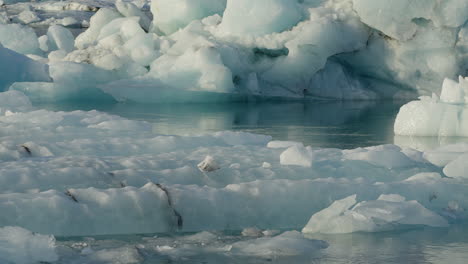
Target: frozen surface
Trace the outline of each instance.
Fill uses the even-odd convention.
[[[44,110],[33,110],[20,92],[1,93],[1,100],[12,101],[16,97],[18,104],[4,107],[0,120],[0,159],[3,163],[0,172],[0,209],[6,213],[0,221],[0,225],[18,225],[36,232],[58,235],[82,235],[168,232],[176,230],[189,231],[240,229],[255,226],[262,229],[302,228],[311,215],[329,206],[329,202],[354,194],[364,201],[371,201],[386,193],[397,194],[418,202],[403,202],[404,207],[424,208],[444,217],[445,221],[462,221],[466,216],[466,177],[456,176],[462,172],[457,158],[465,154],[468,149],[461,144],[430,152],[422,152],[390,145],[347,150],[306,147],[288,142],[276,142],[269,144],[271,137],[237,132],[223,132],[189,136],[172,136],[155,134],[151,123],[130,120],[96,111],[52,112]],[[439,172],[445,166],[447,175],[413,177],[420,173]]]
[[[364,201],[357,203],[355,195],[336,201],[329,207],[313,215],[306,226],[303,228],[302,232],[307,233],[349,233],[361,231],[368,232],[375,232],[395,229],[399,226],[418,225],[423,225],[435,227],[445,227],[449,224],[444,218],[424,207],[416,201],[406,201],[406,198],[399,195],[390,194],[388,195],[381,195],[376,201]]]
[[[70,1],[6,2],[5,12],[0,12],[0,43],[6,47],[30,56],[36,60],[50,64],[66,61],[95,66],[113,77],[103,82],[100,73],[87,75],[89,85],[87,93],[74,88],[72,92],[62,92],[60,81],[53,84],[31,84],[33,90],[43,95],[30,97],[35,101],[78,101],[84,99],[130,101],[141,103],[186,102],[203,102],[282,98],[297,100],[312,98],[345,100],[349,99],[414,98],[420,95],[429,95],[438,90],[445,77],[454,78],[468,69],[466,61],[468,8],[466,1],[419,1],[399,0],[394,2],[357,0],[289,1],[282,0],[234,1],[219,0],[135,1],[110,1],[88,0],[80,3]],[[109,95],[96,98],[96,94],[105,92]]]
[[[468,79],[460,77],[458,82],[449,79],[445,79],[439,98],[435,93],[430,97],[421,97],[419,101],[413,101],[403,106],[400,110],[395,122],[394,130],[396,135],[411,136],[468,136],[468,114],[466,96],[465,94],[468,92]]]
[[[47,65],[41,63],[33,60],[25,56],[14,51],[4,47],[0,43],[0,71],[2,75],[0,82],[0,91],[6,90],[12,83],[19,82],[25,82],[50,81]]]
[[[10,226],[0,228],[0,261],[3,263],[30,264],[49,262],[54,262],[58,260],[58,256],[55,250],[55,239],[53,236],[37,234],[23,228]]]

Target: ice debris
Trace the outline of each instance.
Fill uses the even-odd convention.
[[[14,226],[0,227],[0,262],[5,263],[29,264],[54,262],[58,260],[58,256],[55,250],[55,240],[54,236],[37,234],[23,228]]]
[[[388,195],[381,195],[377,200],[369,201],[364,201],[357,203],[355,195],[333,202],[329,207],[313,215],[307,224],[302,230],[303,233],[341,233],[364,232],[375,232],[392,230],[413,225],[422,225],[434,227],[444,227],[448,226],[448,222],[441,216],[429,210],[416,201],[406,201],[406,198],[399,195],[390,194]]]
[[[203,0],[151,1],[152,22],[148,13],[148,6],[121,0],[104,4],[99,2],[100,9],[91,3],[65,2],[61,3],[30,2],[19,15],[13,15],[14,21],[38,27],[52,26],[51,32],[38,37],[31,27],[10,23],[8,13],[0,14],[0,43],[7,48],[23,54],[34,54],[34,59],[49,64],[65,61],[92,65],[103,70],[87,75],[88,83],[82,86],[77,82],[72,90],[61,81],[30,83],[33,101],[70,101],[82,99],[132,101],[143,103],[247,100],[267,97],[347,99],[405,98],[432,94],[446,77],[454,78],[468,69],[465,53],[468,43],[466,23],[468,10],[464,1],[419,1],[399,0],[389,4],[384,1],[351,0],[301,1],[269,0],[248,1],[240,0]],[[43,18],[36,10],[51,12],[74,10],[69,17]],[[57,32],[57,23],[66,26],[79,34],[75,39],[61,29],[60,39],[50,38]],[[90,19],[76,14],[83,12],[96,12]],[[83,33],[73,28],[90,26]],[[113,77],[103,81],[101,77],[103,73]],[[95,96],[104,92],[109,96]]]
[[[460,76],[458,82],[448,79],[444,81],[440,97],[434,94],[430,97],[421,97],[419,101],[413,101],[401,107],[396,119],[394,127],[394,131],[396,135],[409,136],[452,136],[468,136],[468,109],[467,105],[468,85],[468,78],[464,78]]]

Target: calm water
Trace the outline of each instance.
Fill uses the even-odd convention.
[[[252,103],[195,104],[153,105],[114,104],[70,104],[38,105],[38,107],[54,110],[90,110],[95,109],[136,120],[142,120],[154,123],[154,133],[183,135],[228,130],[242,131],[270,135],[276,140],[286,140],[299,141],[311,146],[347,149],[384,144],[396,144],[421,149],[434,148],[438,146],[464,141],[468,142],[467,138],[400,137],[395,137],[393,131],[393,125],[399,109],[404,102],[320,102],[299,103],[280,103],[276,102]]]
[[[181,236],[188,234],[170,235],[162,234],[97,237],[75,238],[58,238],[58,252],[61,257],[61,263],[93,263],[80,259],[82,249],[76,244],[85,242],[95,250],[118,249],[122,251],[138,247],[138,251],[143,258],[140,263],[196,263],[205,264],[234,263],[238,264],[257,263],[282,263],[286,264],[299,263],[309,264],[322,263],[330,264],[361,263],[378,264],[382,263],[401,264],[427,264],[431,263],[444,264],[466,264],[468,259],[468,226],[455,225],[450,228],[425,228],[401,231],[374,233],[357,233],[341,235],[313,235],[308,238],[326,240],[329,244],[328,248],[318,252],[313,252],[306,256],[271,258],[267,259],[255,257],[234,257],[224,253],[210,251],[209,247],[215,245],[219,247],[238,241],[247,239],[236,233],[219,233],[216,241],[204,244],[192,241],[187,244]],[[156,251],[158,247],[168,246],[181,249],[181,252],[168,254]]]
[[[312,103],[263,103],[241,104],[237,103],[215,104],[188,104],[156,106],[123,104],[95,105],[42,105],[37,107],[53,110],[88,110],[95,109],[137,120],[143,120],[153,123],[155,133],[174,134],[193,134],[224,130],[236,130],[271,135],[274,139],[299,141],[317,147],[352,148],[391,143],[422,149],[430,148],[461,141],[468,141],[466,138],[418,138],[394,137],[393,124],[398,110],[403,103],[385,102],[349,102],[345,103],[327,102],[316,102]],[[448,228],[433,229],[429,228],[413,230],[367,234],[331,235],[316,235],[312,238],[325,240],[330,244],[329,248],[323,251],[321,255],[315,255],[300,259],[276,259],[260,260],[255,258],[239,260],[225,255],[200,253],[187,258],[178,258],[157,254],[153,251],[141,249],[146,263],[316,263],[468,263],[468,226],[455,226]],[[90,240],[94,248],[112,248],[126,246],[145,245],[150,248],[144,236],[130,236],[103,238],[94,238]],[[65,263],[68,258],[77,260],[80,250],[70,249],[72,244],[88,238],[59,238],[60,249]],[[221,234],[220,240],[239,240],[243,237]],[[171,238],[172,243],[178,240],[176,236]]]

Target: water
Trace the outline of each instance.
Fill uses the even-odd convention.
[[[140,256],[144,256],[139,262],[144,263],[202,263],[207,264],[230,263],[322,263],[333,264],[356,263],[390,263],[399,264],[404,263],[423,264],[436,263],[465,264],[468,257],[468,225],[456,225],[449,228],[424,228],[391,232],[371,233],[357,233],[341,235],[312,235],[307,237],[326,241],[330,244],[327,249],[309,254],[295,257],[276,257],[266,258],[233,256],[223,251],[215,250],[235,242],[248,239],[239,235],[239,232],[232,232],[216,233],[217,237],[214,241],[188,241],[183,237],[190,234],[167,235],[163,234],[77,238],[58,238],[58,251],[62,258],[62,263],[68,263],[73,260],[77,263],[89,263],[80,258],[83,248],[82,243],[86,243],[96,251],[117,248],[122,251],[137,248]],[[168,251],[158,250],[165,247],[177,249]]]
[[[125,117],[130,119],[147,121],[153,123],[155,133],[180,135],[204,133],[227,130],[242,131],[260,134],[270,135],[276,140],[285,140],[298,141],[314,147],[349,149],[385,144],[394,144],[411,147],[421,150],[431,149],[444,145],[460,142],[468,142],[467,138],[409,137],[395,137],[393,131],[393,125],[399,109],[405,102],[380,101],[344,102],[336,102],[318,101],[316,102],[292,102],[234,103],[212,104],[179,104],[157,105],[125,104],[103,104],[99,105],[95,103],[55,104],[38,105],[38,107],[53,110],[71,111],[76,110],[98,110]]]
[[[241,104],[237,103],[160,105],[156,106],[124,104],[108,104],[97,106],[93,104],[42,105],[38,107],[54,110],[88,110],[95,109],[137,120],[142,120],[154,123],[154,133],[176,134],[203,133],[224,130],[232,130],[271,135],[274,139],[300,141],[315,147],[329,147],[345,149],[391,143],[422,149],[427,149],[462,141],[468,142],[467,138],[439,138],[395,137],[393,133],[393,124],[398,110],[403,103],[393,102],[325,102],[303,103],[299,102],[279,103],[266,102],[262,103]],[[372,233],[359,233],[343,235],[314,235],[310,238],[325,240],[331,245],[322,252],[296,258],[280,258],[260,259],[256,257],[239,259],[226,253],[205,249],[213,245],[200,243],[192,244],[184,242],[184,234],[167,235],[163,234],[120,236],[83,238],[58,238],[59,250],[62,263],[88,263],[81,253],[83,249],[77,244],[84,241],[96,250],[116,249],[125,248],[138,251],[140,263],[329,263],[467,263],[468,255],[468,225],[453,225],[449,228],[425,228],[392,232]],[[234,242],[247,239],[239,235],[240,231],[231,233],[222,230],[214,244],[219,248]],[[159,252],[158,248],[168,246],[182,249],[176,252]]]

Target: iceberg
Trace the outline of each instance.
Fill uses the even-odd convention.
[[[434,227],[444,227],[448,226],[448,222],[441,216],[429,210],[416,201],[406,201],[406,198],[399,195],[390,194],[388,195],[381,195],[376,201],[364,201],[357,203],[355,195],[336,201],[329,207],[313,215],[307,224],[302,230],[303,233],[334,233],[373,232],[393,230],[399,228],[409,225],[422,225]]]
[[[468,79],[460,77],[458,83],[449,79],[445,79],[440,96],[440,97],[433,93],[432,97],[421,97],[419,101],[413,101],[401,107],[396,119],[394,127],[394,131],[396,135],[407,136],[434,136],[439,137],[448,136],[453,137],[457,136],[464,137],[468,136],[468,113],[466,105],[467,103],[465,94],[468,92]]]

